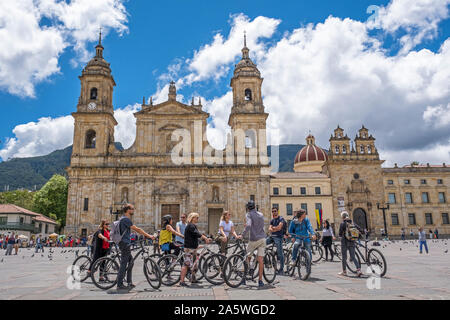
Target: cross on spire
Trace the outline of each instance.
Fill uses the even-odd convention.
[[[246,40],[246,30],[244,30],[244,47],[247,47]]]
[[[101,45],[101,41],[102,37],[101,39],[102,33],[101,34],[102,29],[100,26],[99,31],[99,45]]]

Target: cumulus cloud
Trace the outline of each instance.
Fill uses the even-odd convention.
[[[114,111],[114,116],[118,123],[118,124],[115,128],[114,137],[115,141],[120,142],[125,149],[130,147],[134,143],[136,135],[136,119],[133,114],[141,109],[141,105],[137,103],[133,105],[129,105],[122,109],[119,108]]]
[[[126,24],[127,20],[126,11],[121,0],[72,0],[68,1],[60,0],[1,0],[0,5],[0,65],[0,89],[22,97],[35,97],[35,85],[47,79],[52,75],[61,72],[57,61],[66,48],[71,47],[78,53],[78,58],[72,61],[81,61],[85,62],[88,58],[86,47],[87,42],[97,40],[99,27],[103,27],[104,35],[113,30],[121,34],[127,30]]]

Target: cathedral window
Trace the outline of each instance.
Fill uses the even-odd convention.
[[[368,146],[367,149],[367,153],[369,154],[373,153],[372,152],[371,146]]]
[[[335,146],[335,153],[338,154],[339,154],[339,146]]]
[[[246,90],[245,88],[245,100],[247,101],[251,101],[252,99],[252,94],[251,90],[247,88]]]
[[[93,130],[88,130],[86,134],[85,144],[85,148],[95,148],[96,146],[96,132]]]
[[[90,91],[90,99],[92,100],[96,100],[97,98],[97,88],[92,88]]]
[[[365,150],[364,152],[364,146],[360,146],[360,153],[363,154],[364,154]]]
[[[124,203],[128,203],[128,189],[127,187],[123,187],[121,193],[121,202]]]
[[[342,153],[345,154],[347,153],[346,148],[346,146],[342,146]]]
[[[245,147],[248,148],[255,148],[256,146],[256,135],[254,131],[255,130],[246,130],[245,135]]]

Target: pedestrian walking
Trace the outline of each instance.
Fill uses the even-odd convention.
[[[401,230],[401,239],[404,240],[405,240],[405,230],[403,227]]]
[[[420,250],[420,254],[422,254],[422,248],[424,245],[427,255],[428,253],[428,248],[427,244],[425,230],[424,232],[423,227],[420,227],[419,230],[418,235],[419,233],[419,239]]]
[[[118,292],[127,292],[136,286],[132,282],[132,277],[133,259],[131,253],[131,230],[143,235],[148,238],[155,239],[155,237],[147,233],[142,229],[134,225],[131,219],[134,214],[135,207],[131,204],[126,204],[123,208],[123,215],[119,221],[119,231],[121,239],[118,245],[121,253],[120,263],[120,267],[118,272],[117,281],[117,288]],[[128,286],[125,286],[123,282],[125,275],[125,271],[127,274],[127,280]]]
[[[13,255],[17,255],[18,254],[19,246],[21,245],[21,241],[18,237],[18,235],[15,235],[15,242],[14,246],[15,254]]]
[[[270,222],[269,231],[271,234],[266,240],[266,245],[274,243],[277,249],[277,257],[280,262],[280,268],[278,271],[278,275],[284,275],[284,264],[283,243],[283,239],[286,234],[287,224],[283,217],[279,216],[277,208],[272,208],[272,218]]]
[[[40,235],[39,235],[36,240],[35,254],[36,252],[37,254],[40,249],[43,253],[44,252],[43,241]]]
[[[100,258],[105,256],[108,254],[110,245],[109,244],[110,236],[109,227],[109,223],[106,222],[106,220],[102,220],[99,226],[97,231],[94,233],[93,238],[94,247],[93,258],[88,272],[90,272],[93,263]],[[105,281],[103,273],[104,264],[100,266],[100,274],[99,281]]]
[[[334,253],[332,249],[332,241],[336,239],[334,235],[333,230],[328,220],[325,220],[324,227],[322,235],[322,245],[324,246],[325,250],[325,261],[328,261],[328,252],[329,250],[331,256],[331,260],[329,261],[333,261],[334,255]]]
[[[15,235],[13,232],[11,236],[9,236],[7,244],[6,251],[5,255],[11,255],[13,247],[14,247],[15,243]]]
[[[191,269],[191,283],[198,283],[195,276],[196,272],[196,268],[193,269],[197,256],[197,249],[199,245],[198,240],[200,238],[204,240],[207,244],[210,243],[211,239],[200,233],[196,225],[198,223],[199,215],[198,213],[190,213],[187,219],[188,224],[185,229],[184,236],[184,261],[180,276],[180,286],[188,286],[185,282],[185,277],[188,269]]]
[[[429,233],[429,238],[432,239],[433,239],[434,234],[432,230],[430,228]]]
[[[362,229],[351,220],[347,211],[343,211],[341,214],[343,221],[340,225],[339,231],[339,235],[341,238],[342,269],[342,272],[338,275],[347,276],[346,270],[347,250],[350,254],[350,260],[355,264],[357,271],[357,275],[359,278],[362,274],[358,260],[355,257],[355,252],[356,240],[359,239],[359,235],[362,233]]]
[[[176,224],[176,231],[181,234],[184,235],[187,224],[186,220],[187,218],[186,214],[184,213],[183,213],[180,218],[180,222],[179,220]],[[184,238],[177,235],[176,235],[175,239],[176,243],[183,244],[184,244]]]
[[[437,239],[439,239],[439,233],[437,227],[434,232],[436,240]]]
[[[412,240],[414,237],[414,233],[412,229],[410,229],[410,236]]]
[[[265,239],[266,235],[264,229],[264,217],[262,213],[257,211],[254,201],[249,201],[246,206],[247,211],[246,218],[246,224],[242,236],[245,237],[247,233],[250,233],[250,240],[247,247],[247,253],[249,253],[248,260],[248,264],[250,264],[251,254],[257,249],[257,256],[259,269],[258,276],[258,286],[263,288],[264,284],[262,278],[264,265],[263,263],[263,259],[265,252],[266,241]],[[245,277],[244,279],[244,285],[245,283]]]
[[[226,256],[227,250],[227,246],[230,239],[230,234],[234,236],[235,238],[240,239],[240,238],[241,237],[236,234],[233,222],[231,220],[231,213],[228,211],[223,211],[223,213],[220,220],[219,227],[218,236],[216,239],[216,241],[219,246],[219,253],[225,254]]]

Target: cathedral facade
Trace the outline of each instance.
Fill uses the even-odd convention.
[[[249,56],[249,50],[244,43],[242,58],[236,66],[231,81],[233,101],[229,118],[229,124],[232,130],[224,150],[216,150],[209,145],[206,139],[206,127],[209,114],[202,110],[201,101],[189,105],[176,101],[176,85],[171,81],[167,101],[157,104],[143,102],[141,110],[135,113],[136,121],[136,137],[132,147],[119,151],[114,144],[114,128],[117,123],[114,117],[112,95],[115,84],[110,67],[103,57],[103,48],[100,37],[96,50],[96,55],[84,68],[80,77],[81,91],[76,112],[72,113],[75,120],[73,152],[70,165],[67,169],[69,181],[66,234],[86,235],[95,230],[102,219],[115,219],[111,214],[120,209],[123,203],[130,202],[137,207],[132,222],[148,231],[159,230],[162,216],[171,213],[176,223],[181,213],[199,212],[199,229],[209,233],[216,233],[223,209],[230,211],[232,219],[238,227],[244,223],[247,201],[254,200],[269,222],[270,215],[269,170],[265,129],[268,115],[264,110],[261,91],[262,78],[259,71]]]

